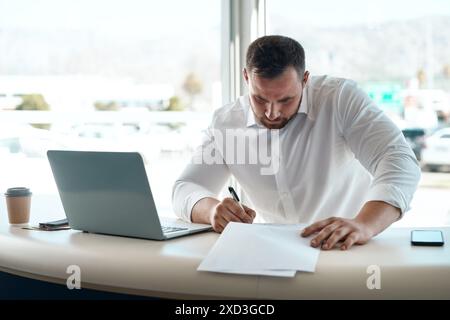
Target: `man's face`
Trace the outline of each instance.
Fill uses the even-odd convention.
[[[284,127],[293,116],[297,113],[302,96],[303,86],[305,85],[310,72],[305,72],[303,79],[299,77],[296,71],[293,67],[288,67],[282,74],[275,78],[271,79],[264,78],[257,75],[253,72],[248,72],[244,69],[244,76],[249,88],[249,95],[252,109],[257,120],[268,129],[279,129]]]

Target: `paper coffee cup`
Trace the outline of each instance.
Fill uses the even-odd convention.
[[[24,224],[28,223],[30,218],[31,196],[32,194],[28,188],[20,187],[13,188],[9,188],[5,194],[9,220],[9,224]]]

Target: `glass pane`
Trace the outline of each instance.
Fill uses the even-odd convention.
[[[450,146],[446,138],[438,143],[433,137],[433,133],[450,125],[450,3],[445,0],[392,0],[365,1],[350,0],[336,1],[329,0],[307,1],[285,0],[267,0],[267,33],[287,35],[297,40],[305,47],[307,69],[314,75],[326,74],[333,76],[354,79],[403,131],[406,139],[423,167],[423,175],[419,188],[411,205],[412,209],[399,224],[410,225],[435,225],[450,224],[450,202],[446,201],[450,191]]]
[[[171,211],[171,188],[200,139],[200,130],[206,127],[212,110],[221,105],[220,60],[220,0],[167,1],[145,0],[82,0],[78,1],[64,0],[0,0],[0,153],[2,160],[0,171],[0,190],[15,186],[29,186],[34,194],[56,194],[57,190],[46,157],[47,149],[139,151],[146,159],[147,171],[157,204],[164,212]]]

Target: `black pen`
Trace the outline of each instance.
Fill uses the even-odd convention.
[[[243,210],[246,215],[248,215],[248,214],[241,203],[239,198],[237,194],[232,186],[229,186],[228,189],[232,197],[239,205]],[[252,223],[253,218],[252,220],[246,222]]]
[[[228,189],[233,199],[240,204],[240,200],[237,194],[232,186],[229,186]]]
[[[246,212],[242,204],[241,203],[239,198],[237,194],[232,186],[229,186],[228,189],[232,197],[240,206],[244,211],[245,212]]]

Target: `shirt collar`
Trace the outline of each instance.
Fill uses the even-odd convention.
[[[305,87],[306,89],[306,84],[304,88],[303,86],[302,99],[301,97],[300,107],[298,109],[297,113],[305,113],[307,116],[308,112],[307,96],[306,92]]]
[[[254,114],[254,113],[251,107],[249,95],[248,94],[245,96],[245,100],[247,112],[247,127],[256,126],[254,125],[259,125],[256,121]]]
[[[247,108],[247,127],[255,126],[261,126],[261,125],[257,123],[252,109],[250,103],[250,99],[248,94],[247,93],[244,97],[244,101]],[[298,109],[297,113],[304,113],[304,114],[308,115],[308,107],[307,100],[306,87],[308,83],[303,87],[302,99],[301,97],[300,107]]]

